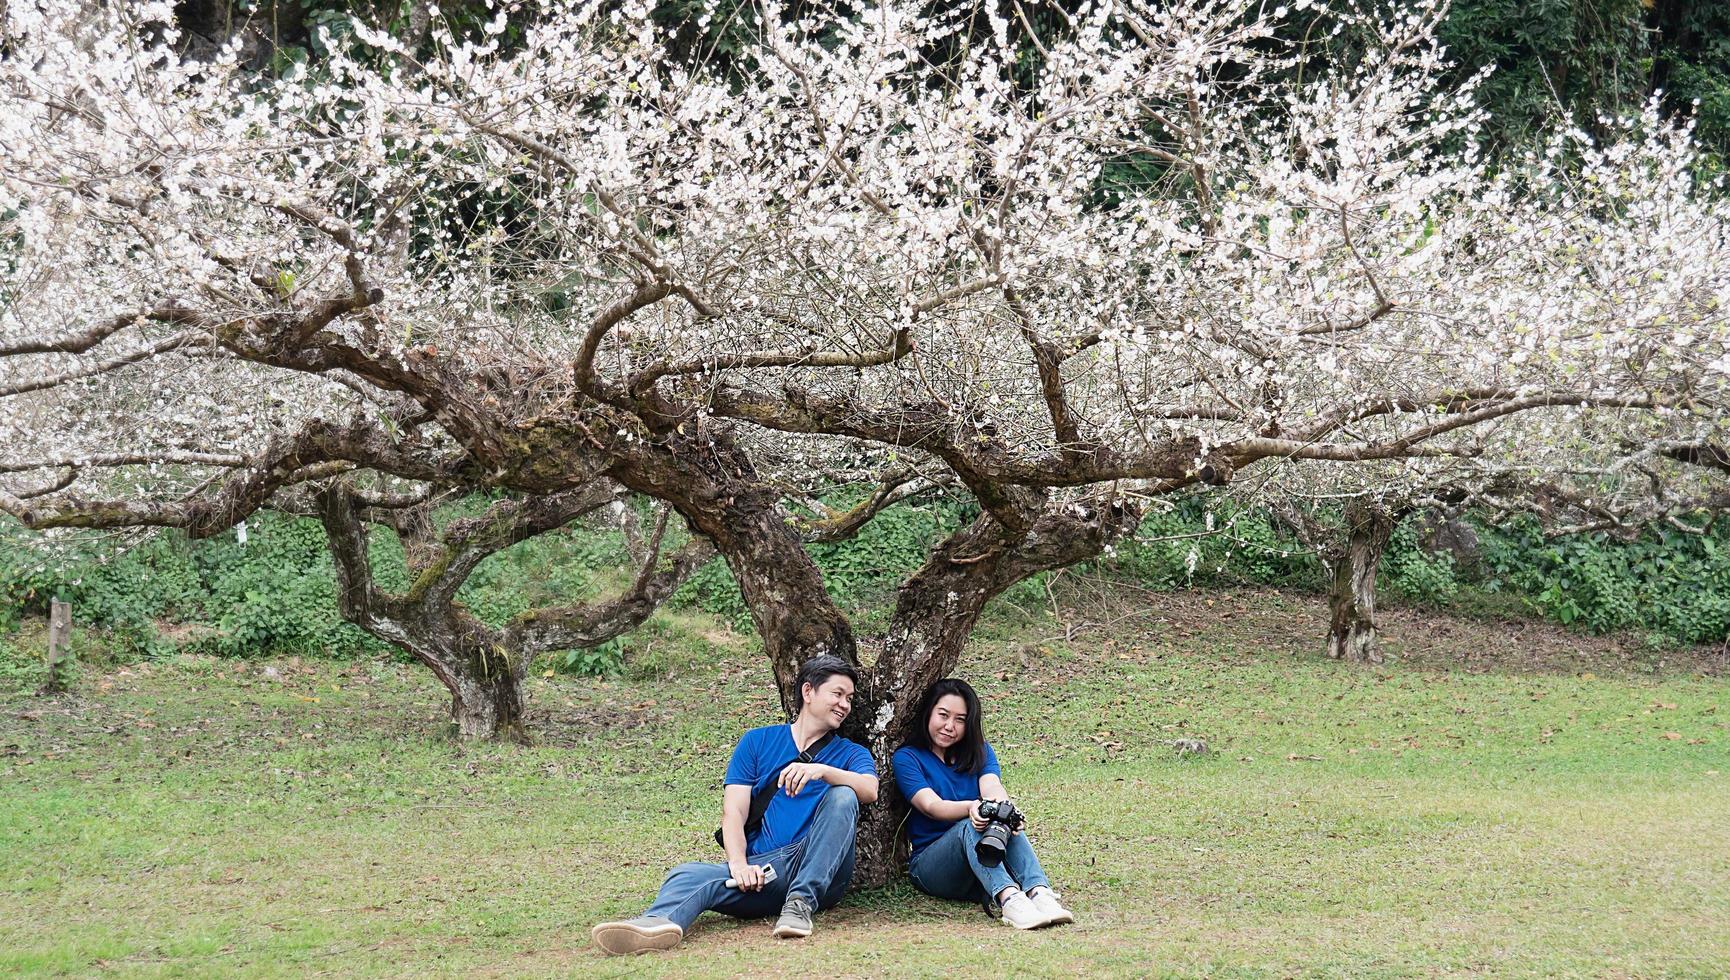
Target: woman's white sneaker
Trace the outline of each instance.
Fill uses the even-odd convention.
[[[1001,902],[1002,917],[1004,922],[1018,929],[1026,930],[1038,928],[1049,924],[1047,917],[1042,913],[1033,900],[1022,893],[1016,892]]]
[[[1060,904],[1060,896],[1047,887],[1040,887],[1034,895],[1029,896],[1039,913],[1044,916],[1046,925],[1068,924],[1074,922],[1074,916],[1072,912]]]

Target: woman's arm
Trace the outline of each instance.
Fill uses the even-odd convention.
[[[1001,801],[1008,800],[1009,798],[999,776],[994,773],[986,773],[980,777],[979,782],[981,798],[986,800]],[[976,826],[983,830],[983,824],[976,821]]]
[[[979,781],[979,787],[981,799],[997,801],[1001,801],[1009,799],[999,776],[994,773],[987,773],[980,776]]]
[[[910,803],[921,812],[935,820],[952,821],[962,819],[968,819],[975,830],[983,831],[988,823],[978,814],[979,800],[965,801],[951,801],[941,799],[933,789],[925,788],[916,793]]]
[[[954,801],[942,799],[933,789],[925,788],[916,793],[910,802],[913,807],[934,820],[954,821],[975,816],[974,809],[978,801]]]

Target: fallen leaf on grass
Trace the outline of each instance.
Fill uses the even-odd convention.
[[[1301,755],[1293,753],[1287,755],[1287,761],[1323,761],[1323,757],[1316,755]]]
[[[1661,737],[1666,740],[1678,740],[1682,738],[1681,734],[1677,732],[1665,732]]]

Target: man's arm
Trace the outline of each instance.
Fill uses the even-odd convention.
[[[854,790],[861,804],[869,804],[878,800],[880,784],[877,775],[860,773],[829,766],[823,766],[826,771],[823,776],[825,781],[836,786],[846,786]]]
[[[818,763],[796,763],[789,764],[782,772],[777,785],[790,796],[796,796],[806,783],[813,779],[819,779],[833,786],[846,786],[855,792],[861,804],[869,804],[877,800],[879,793],[879,780],[876,775],[856,772]]]
[[[731,876],[736,880],[740,889],[746,891],[759,891],[763,886],[761,869],[747,863],[747,843],[744,827],[749,812],[753,786],[732,783],[724,787],[723,810],[721,826],[723,846]]]

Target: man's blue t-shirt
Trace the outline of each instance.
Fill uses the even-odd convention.
[[[934,791],[940,799],[951,801],[971,801],[980,798],[979,779],[986,774],[1002,775],[999,763],[990,745],[984,747],[984,767],[977,773],[960,773],[928,750],[910,745],[901,747],[893,756],[893,767],[897,785],[904,799],[910,801],[920,790],[928,788]],[[959,821],[943,821],[927,816],[916,808],[911,808],[907,825],[912,854],[916,855],[951,829]]]
[[[752,787],[752,795],[773,784],[784,767],[798,758],[799,752],[789,725],[783,724],[750,730],[744,734],[733,753],[724,778],[725,785],[746,785]],[[806,783],[797,796],[789,797],[784,790],[776,790],[757,833],[747,840],[747,855],[763,854],[799,841],[805,836],[818,805],[831,786],[825,781],[813,780]],[[877,774],[870,752],[856,743],[837,736],[812,760],[835,768],[867,775]]]

